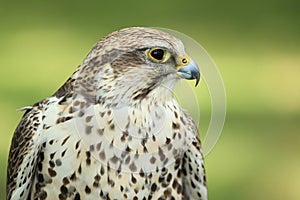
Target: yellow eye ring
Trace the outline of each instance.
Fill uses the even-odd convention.
[[[164,49],[158,48],[153,48],[151,49],[147,49],[145,52],[147,56],[148,57],[153,61],[159,63],[163,63],[167,61],[171,56],[171,53],[168,51]]]

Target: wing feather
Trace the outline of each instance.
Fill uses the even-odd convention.
[[[21,121],[17,127],[15,131],[13,136],[8,160],[7,177],[7,186],[6,190],[7,194],[6,198],[14,200],[17,199],[27,199],[31,191],[32,184],[35,172],[36,164],[40,148],[41,148],[41,134],[43,126],[42,123],[42,111],[36,106],[32,108],[27,110],[24,115]]]
[[[188,114],[184,114],[187,119],[189,128],[194,134],[194,137],[192,142],[187,150],[184,154],[182,164],[182,172],[183,190],[185,199],[190,200],[207,200],[207,196],[206,177],[205,172],[204,163],[200,140],[198,133],[197,127],[192,118]]]

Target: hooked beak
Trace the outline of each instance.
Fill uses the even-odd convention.
[[[189,64],[182,66],[177,70],[177,74],[182,78],[190,80],[195,79],[196,79],[196,83],[195,86],[197,86],[199,82],[200,78],[200,74],[199,69],[196,63],[191,59],[189,60]]]

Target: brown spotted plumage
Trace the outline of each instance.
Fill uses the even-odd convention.
[[[196,126],[190,116],[182,110],[174,98],[172,92],[174,86],[180,78],[196,79],[196,85],[199,80],[199,72],[195,63],[186,55],[183,45],[180,40],[164,32],[153,29],[133,27],[120,30],[113,33],[104,38],[95,45],[83,62],[62,87],[52,96],[27,108],[25,113],[13,136],[8,163],[7,186],[7,199],[132,199],[136,200],[153,199],[196,199],[207,200],[207,194],[205,172],[200,142]]]

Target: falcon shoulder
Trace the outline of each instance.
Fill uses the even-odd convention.
[[[206,177],[203,156],[201,148],[201,144],[196,124],[195,123],[190,115],[184,112],[184,117],[187,119],[188,125],[190,129],[194,134],[192,141],[188,148],[183,155],[182,166],[182,172],[183,176],[182,178],[183,184],[183,188],[185,199],[190,200],[207,200],[207,196]]]
[[[7,194],[6,198],[14,200],[17,199],[27,199],[31,192],[32,188],[32,184],[35,173],[37,160],[39,156],[39,152],[42,144],[42,140],[41,133],[43,129],[42,119],[43,115],[41,110],[37,104],[31,108],[27,109],[15,131],[12,139],[8,162],[7,175],[7,186],[6,190]]]

